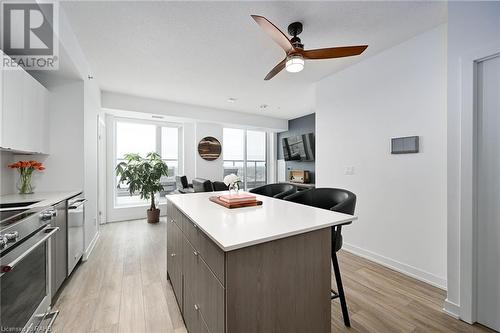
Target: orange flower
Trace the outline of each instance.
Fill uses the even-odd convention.
[[[31,161],[19,161],[15,163],[7,165],[7,167],[12,168],[18,168],[25,169],[32,168],[36,170],[41,171],[45,170],[45,168],[42,163],[34,160],[29,160]]]

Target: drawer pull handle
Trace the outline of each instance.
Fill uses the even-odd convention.
[[[198,252],[197,251],[193,251],[193,254],[196,256],[198,256]]]
[[[171,253],[171,257],[175,257],[177,255],[175,253]]]
[[[194,308],[197,312],[199,310],[199,306],[196,304],[194,304]]]

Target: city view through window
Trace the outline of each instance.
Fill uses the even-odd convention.
[[[167,164],[169,172],[169,177],[162,177],[161,182],[164,188],[160,195],[161,197],[175,190],[175,177],[178,173],[179,163],[179,128],[175,127],[171,127],[148,123],[143,123],[124,121],[116,121],[116,154],[115,165],[123,161],[124,155],[128,153],[137,153],[144,158],[150,152],[156,152],[160,154],[163,160]],[[115,202],[115,206],[130,206],[147,204],[146,200],[141,200],[139,195],[130,195],[127,184],[119,182],[118,176],[116,181]]]
[[[233,173],[238,175],[241,179],[246,189],[254,188],[266,184],[267,179],[266,156],[266,132],[249,130],[228,128],[224,128],[223,135],[224,176]]]

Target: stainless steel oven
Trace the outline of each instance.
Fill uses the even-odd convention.
[[[50,239],[59,229],[55,227],[51,227],[50,223],[54,215],[53,207],[41,210],[37,209],[20,211],[19,214],[1,221],[0,228],[0,247],[1,251],[0,264],[0,331],[6,331],[41,332],[50,330],[57,313],[50,313]]]

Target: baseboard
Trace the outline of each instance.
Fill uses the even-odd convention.
[[[446,290],[446,279],[441,278],[430,273],[419,269],[414,267],[389,258],[347,243],[344,243],[342,248],[347,251],[364,258],[382,265],[401,273],[444,290]]]
[[[99,230],[95,235],[88,247],[85,251],[82,257],[82,261],[87,261],[90,256],[90,255],[94,248],[98,240],[100,235]]]
[[[459,316],[460,310],[460,306],[457,304],[452,302],[447,299],[446,299],[444,303],[444,306],[443,311],[447,314],[456,319],[460,319],[460,314]]]

